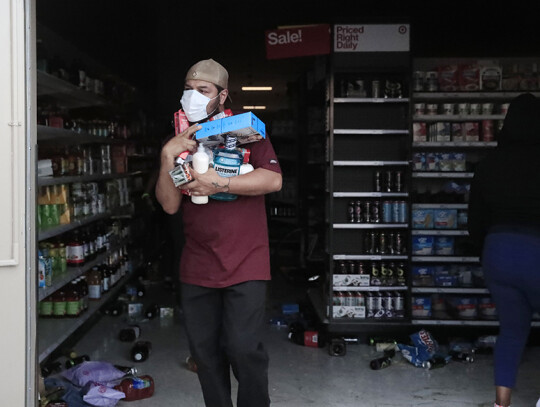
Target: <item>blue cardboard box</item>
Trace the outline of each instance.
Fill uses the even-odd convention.
[[[203,128],[195,133],[195,139],[207,147],[214,147],[225,143],[226,135],[230,134],[237,137],[237,145],[245,144],[257,141],[266,138],[266,133],[265,124],[251,112],[247,112],[200,124]]]

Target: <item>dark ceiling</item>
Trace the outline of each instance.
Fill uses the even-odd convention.
[[[540,52],[540,2],[490,0],[419,1],[389,0],[269,1],[243,0],[190,2],[178,0],[143,1],[139,0],[37,0],[37,21],[69,40],[82,50],[146,92],[156,110],[169,112],[178,107],[178,101],[183,84],[183,76],[190,65],[200,59],[213,57],[227,67],[233,78],[258,84],[270,79],[284,83],[306,67],[311,61],[308,57],[269,61],[265,59],[264,31],[280,26],[319,23],[388,23],[409,22],[411,26],[411,53],[415,56],[538,56]]]

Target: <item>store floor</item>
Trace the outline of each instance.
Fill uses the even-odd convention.
[[[473,364],[452,362],[442,368],[428,370],[413,367],[398,353],[389,368],[374,371],[369,368],[369,361],[379,356],[372,347],[362,344],[348,346],[346,356],[333,358],[325,349],[310,348],[297,345],[288,341],[286,328],[280,328],[267,324],[266,343],[270,358],[269,382],[272,405],[291,407],[323,407],[336,406],[343,407],[438,406],[442,407],[493,406],[492,372],[493,368],[493,359],[491,355],[477,355]],[[124,315],[119,317],[105,316],[74,346],[79,354],[88,354],[92,360],[101,360],[122,365],[136,366],[142,374],[150,374],[155,380],[155,393],[152,398],[128,403],[130,407],[197,407],[204,406],[196,374],[186,368],[185,359],[189,354],[187,341],[179,310],[175,308],[175,317],[168,319],[156,319],[139,322],[142,333],[140,339],[152,341],[152,351],[148,360],[140,363],[131,362],[129,358],[130,343],[121,342],[117,339],[119,330],[127,325]],[[537,362],[540,358],[540,347],[528,347],[522,364],[517,387],[514,392],[513,407],[534,407],[540,395],[540,367]],[[175,296],[159,282],[149,287],[149,296],[158,296],[161,305],[174,306]],[[281,301],[294,298],[294,292],[274,287],[270,291],[269,310]],[[233,378],[233,395],[237,385]],[[119,406],[128,404],[120,401]]]

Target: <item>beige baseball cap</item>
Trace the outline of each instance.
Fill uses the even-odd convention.
[[[207,60],[202,60],[193,65],[188,71],[184,80],[203,80],[219,86],[224,89],[228,89],[228,78],[229,76],[227,70],[220,64],[212,59],[205,59]]]

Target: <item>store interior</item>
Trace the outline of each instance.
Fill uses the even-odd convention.
[[[270,356],[270,393],[273,404],[285,406],[492,406],[492,356],[489,345],[478,348],[473,363],[454,360],[438,369],[417,368],[399,355],[393,356],[390,368],[379,371],[369,368],[370,361],[386,356],[374,342],[406,343],[410,335],[425,327],[446,350],[457,337],[471,343],[492,340],[498,329],[493,318],[466,321],[444,317],[427,323],[412,312],[412,303],[423,295],[453,293],[427,286],[414,288],[412,255],[396,256],[392,264],[407,264],[403,287],[387,290],[406,299],[403,314],[380,320],[360,318],[347,323],[324,310],[333,306],[330,280],[337,277],[338,263],[360,264],[364,254],[355,253],[356,244],[365,245],[363,230],[350,230],[345,217],[350,196],[365,200],[372,183],[371,175],[350,171],[348,160],[376,160],[395,172],[406,172],[405,190],[393,190],[390,199],[413,205],[441,187],[439,178],[414,178],[409,171],[414,151],[412,111],[413,71],[430,71],[440,65],[462,64],[490,60],[505,66],[536,67],[540,42],[540,3],[492,1],[458,1],[444,6],[430,1],[282,1],[260,4],[243,0],[228,3],[211,0],[199,6],[182,2],[37,0],[36,5],[38,86],[38,144],[40,159],[50,159],[56,176],[39,181],[38,205],[50,206],[43,188],[67,190],[79,215],[60,213],[56,224],[39,225],[38,242],[72,242],[76,230],[79,238],[110,239],[80,264],[71,264],[78,275],[89,274],[102,262],[114,269],[107,292],[85,312],[84,305],[70,318],[54,318],[53,301],[49,315],[39,315],[37,329],[40,376],[52,380],[75,363],[88,359],[137,368],[137,374],[152,375],[156,387],[154,396],[129,404],[135,406],[203,406],[196,374],[188,362],[189,349],[183,328],[176,269],[182,237],[167,232],[168,221],[180,225],[178,216],[165,216],[154,199],[142,198],[144,193],[153,193],[152,181],[162,141],[174,133],[173,115],[180,107],[185,72],[200,59],[213,58],[229,70],[230,107],[235,114],[252,110],[265,124],[284,173],[283,190],[266,197],[272,270],[268,293],[268,345]],[[410,51],[348,58],[320,55],[275,59],[266,58],[265,30],[317,24],[409,24]],[[379,75],[401,83],[400,102],[382,104],[384,112],[367,106],[365,114],[382,120],[354,118],[340,84],[348,81],[359,70],[371,81]],[[536,378],[540,321],[536,323],[521,368],[514,405],[533,405],[540,393]],[[73,142],[68,133],[51,131],[49,127],[62,127],[84,135],[75,144],[82,157],[99,155],[98,176],[67,171],[58,176],[55,160],[65,154],[78,155],[65,146]],[[392,128],[384,142],[368,135],[359,142],[347,133],[340,139],[335,131],[329,148],[325,125],[338,130],[341,119],[346,126]],[[141,327],[136,339],[151,342],[151,354],[142,362],[133,362],[132,341],[119,340],[119,332],[134,325]],[[319,335],[320,347],[300,346],[291,335],[291,323],[296,321]],[[87,100],[73,74],[82,68],[105,87]],[[39,292],[39,301],[44,303],[72,280],[63,274],[55,280]],[[84,194],[103,195],[105,211],[84,207]],[[476,301],[488,296],[484,288],[462,286]],[[472,262],[466,244],[456,246],[456,254],[468,265]],[[272,86],[272,92],[242,92],[241,86]],[[512,90],[495,98],[496,110],[517,92]],[[474,164],[485,151],[475,149],[466,152]],[[55,78],[69,83],[62,92],[48,89],[60,85]],[[416,102],[433,103],[432,97],[418,94]],[[404,225],[409,251],[414,234]],[[370,186],[355,196],[358,180]],[[456,243],[465,240],[463,231],[456,230]],[[452,200],[456,214],[465,203]],[[155,306],[159,316],[146,314]],[[85,192],[74,193],[81,183]],[[540,92],[540,83],[530,91]]]

